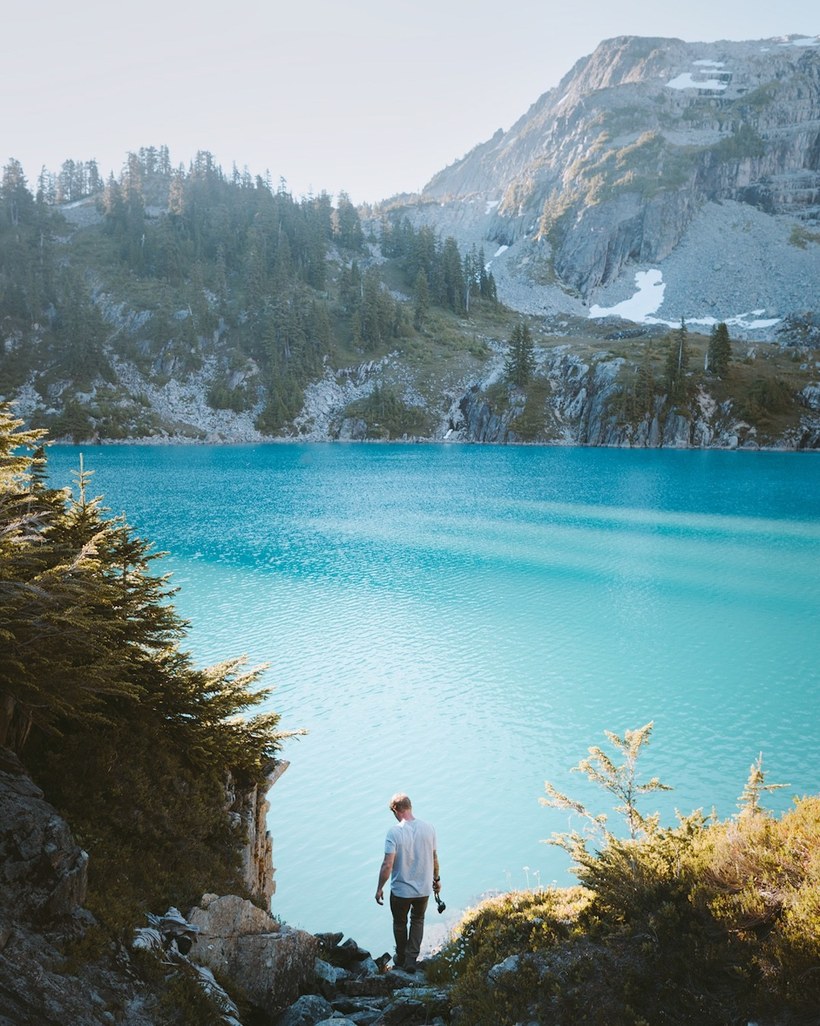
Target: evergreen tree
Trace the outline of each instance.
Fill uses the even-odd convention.
[[[76,273],[69,269],[63,272],[60,284],[58,303],[58,317],[55,323],[55,332],[57,364],[61,372],[79,387],[88,387],[98,374],[111,381],[113,375],[102,348],[105,331],[101,316]]]
[[[3,169],[0,185],[0,210],[4,213],[7,224],[15,228],[28,220],[34,206],[34,198],[28,189],[22,166],[18,160],[12,158]]]
[[[362,294],[362,276],[357,262],[354,260],[349,267],[343,266],[339,276],[339,300],[344,311],[349,314],[353,313],[360,306]]]
[[[474,245],[471,251],[465,254],[463,260],[463,278],[465,287],[464,300],[464,310],[469,315],[471,298],[479,296],[479,287],[477,261],[477,253]]]
[[[667,391],[670,397],[674,401],[682,400],[686,393],[686,377],[689,359],[687,340],[688,332],[684,319],[682,317],[680,326],[671,336],[666,363],[665,374]]]
[[[529,384],[535,368],[534,351],[532,336],[528,325],[523,320],[516,323],[509,341],[505,369],[506,376],[514,384],[520,388],[524,388]]]
[[[441,297],[442,304],[456,313],[462,313],[466,311],[466,293],[463,266],[456,242],[454,238],[448,237],[445,241],[440,257],[442,272],[440,281],[443,289]]]
[[[433,279],[439,275],[438,247],[434,230],[428,226],[424,226],[415,234],[409,222],[405,218],[404,227],[404,239],[402,251],[406,254],[405,259],[406,270],[411,281],[415,280],[418,271],[423,270],[426,275],[433,294],[434,301],[441,302],[439,295],[433,285]]]
[[[362,230],[358,212],[346,192],[340,192],[337,203],[336,216],[336,237],[340,247],[359,252],[364,246],[364,235]]]
[[[40,201],[48,204],[52,204],[56,202],[56,185],[54,175],[43,166],[38,177],[36,198]]]
[[[54,242],[59,215],[50,210],[44,197],[49,185],[40,175],[37,199],[29,192],[20,162],[13,160],[4,168],[0,185],[0,318],[9,318],[12,323],[6,323],[6,338],[12,337],[17,329],[27,334],[31,326],[42,318],[44,309],[54,301],[53,279],[54,271]],[[3,358],[6,354],[0,351],[0,364],[7,362]]]
[[[110,174],[102,194],[102,200],[98,201],[104,217],[103,225],[107,234],[117,237],[124,229],[126,221],[125,204],[123,200],[122,191],[119,183],[112,173]]]
[[[0,403],[0,744],[25,753],[26,763],[91,854],[89,906],[109,926],[133,927],[144,911],[194,900],[204,889],[239,887],[238,854],[242,841],[226,815],[225,796],[229,777],[244,787],[262,780],[282,742],[276,713],[245,714],[268,696],[256,686],[258,671],[245,671],[239,659],[199,671],[177,645],[186,628],[167,600],[173,595],[166,577],[151,572],[157,557],[121,518],[107,519],[100,499],[89,495],[89,476],[80,465],[76,496],[46,487],[40,433],[28,431]]]
[[[731,356],[731,343],[727,325],[723,321],[712,327],[708,349],[708,369],[718,377],[723,378],[727,377]]]
[[[429,312],[430,298],[429,288],[426,275],[421,269],[416,276],[414,291],[414,326],[417,330],[421,330]]]
[[[652,416],[656,388],[655,377],[652,364],[650,351],[648,347],[644,347],[637,369],[635,384],[635,412],[638,417]]]
[[[21,422],[11,417],[6,406],[0,406],[0,487],[3,546],[0,550],[0,597],[0,641],[4,653],[0,665],[0,743],[21,750],[33,728],[53,732],[62,716],[88,715],[99,708],[103,694],[134,694],[135,682],[112,672],[121,640],[114,617],[107,619],[114,600],[104,576],[98,547],[102,541],[96,530],[71,537],[71,522],[76,520],[77,508],[66,504],[66,495],[45,490],[34,477],[34,457],[9,456],[19,445],[35,451],[42,434],[20,431]]]
[[[376,349],[383,340],[391,334],[390,325],[392,299],[382,289],[379,273],[377,267],[370,267],[365,272],[363,279],[363,289],[358,313],[359,317],[358,330],[360,342],[368,349]]]
[[[480,297],[493,303],[497,303],[497,289],[494,277],[487,266],[484,249],[481,247],[478,254],[478,271],[479,293]]]
[[[95,195],[101,191],[103,187],[103,182],[96,160],[89,160],[86,165],[87,185],[88,194]]]

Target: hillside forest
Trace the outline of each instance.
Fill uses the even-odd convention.
[[[184,377],[211,360],[217,367],[207,397],[214,408],[256,409],[259,430],[279,433],[301,407],[304,384],[321,373],[325,361],[366,360],[420,331],[432,305],[462,316],[475,304],[496,304],[495,284],[480,250],[461,255],[453,239],[440,240],[431,229],[413,230],[409,223],[381,226],[381,252],[392,260],[389,281],[373,255],[375,236],[365,234],[359,212],[343,192],[334,205],[328,193],[295,200],[284,185],[235,169],[227,176],[208,152],[200,152],[188,168],[172,167],[166,146],[131,153],[120,176],[103,183],[94,162],[65,162],[58,176],[43,171],[33,193],[17,160],[5,165],[0,188],[0,324],[6,344],[0,354],[0,394],[9,395],[29,381],[56,410],[40,424],[58,435],[80,436],[91,427],[82,397],[93,391],[96,432],[109,439],[152,430],[136,397],[119,383],[118,364],[128,361],[152,378]],[[409,302],[395,298],[394,285],[413,298]]]
[[[201,425],[167,418],[151,397],[173,383],[192,383],[204,407],[250,424],[259,437],[313,437],[305,390],[316,381],[366,379],[366,385],[341,400],[333,419],[316,437],[340,437],[340,423],[356,423],[359,438],[442,438],[456,425],[465,440],[593,444],[783,445],[809,449],[819,444],[815,374],[818,328],[811,319],[786,318],[771,342],[749,346],[731,337],[724,323],[701,335],[686,325],[643,327],[571,317],[558,322],[505,308],[483,247],[465,250],[414,215],[416,199],[403,197],[375,208],[354,206],[346,194],[293,198],[285,183],[234,168],[228,175],[205,150],[187,166],[173,166],[166,146],[131,152],[119,176],[103,181],[94,161],[66,161],[57,175],[43,169],[33,190],[14,158],[3,167],[0,195],[0,397],[23,401],[25,423],[58,439],[108,441],[161,436],[183,441],[205,439]],[[496,424],[494,435],[475,425]]]

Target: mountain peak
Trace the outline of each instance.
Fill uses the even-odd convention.
[[[627,291],[637,270],[663,267],[686,245],[698,249],[697,230],[712,205],[737,204],[735,221],[761,247],[775,244],[781,269],[750,275],[747,287],[733,283],[739,302],[780,316],[809,304],[811,292],[800,284],[819,280],[820,248],[814,241],[814,227],[820,227],[820,38],[795,34],[766,40],[699,42],[632,36],[608,38],[572,68],[556,87],[543,94],[509,130],[495,135],[431,179],[422,194],[424,212],[462,242],[491,241],[509,248],[504,255],[519,292],[525,283],[537,292],[549,278],[550,299],[531,302],[528,309],[583,309],[615,291]],[[691,261],[684,278],[667,291],[681,308],[684,297],[700,310],[719,305],[730,284],[715,289],[713,269]],[[722,238],[723,250],[739,239],[742,255],[755,256],[737,235]],[[507,279],[497,272],[502,299]],[[794,245],[796,231],[811,242]]]

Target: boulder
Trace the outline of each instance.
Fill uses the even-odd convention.
[[[220,957],[224,943],[230,944],[238,934],[255,934],[276,932],[280,927],[270,914],[247,900],[235,895],[204,894],[198,907],[191,910],[187,920],[203,933],[203,947],[206,942],[209,949],[216,953],[209,957],[211,961]]]
[[[314,964],[315,984],[322,995],[326,997],[332,997],[337,991],[342,981],[350,976],[349,970],[335,966],[321,959],[316,959]]]
[[[316,935],[321,947],[321,957],[334,966],[353,970],[361,968],[363,963],[370,959],[370,953],[359,946],[356,941],[350,938],[341,943],[342,934],[322,934]]]
[[[368,428],[367,422],[363,418],[349,417],[344,417],[341,422],[336,437],[339,440],[344,440],[348,441],[353,440],[360,441],[367,438]]]
[[[319,995],[313,994],[307,994],[298,998],[277,1020],[277,1026],[315,1026],[319,1022],[332,1016],[333,1008],[327,1000]]]
[[[316,960],[311,996],[303,995],[276,1020],[276,1026],[314,1026],[349,1023],[353,1026],[416,1026],[449,1021],[450,1014],[449,992],[445,989],[428,986],[424,970],[412,975],[401,971],[385,971],[390,956],[386,954],[375,959],[352,939],[340,944],[341,934],[324,933],[313,938],[320,942],[320,958]],[[350,962],[350,968],[343,967],[339,962]]]
[[[436,1019],[447,1019],[449,1015],[449,996],[446,991],[431,987],[404,989],[396,993],[391,1002],[384,1011],[381,1021],[385,1026],[422,1026]]]
[[[295,1001],[315,980],[314,966],[319,946],[316,938],[306,932],[279,925],[268,913],[238,896],[204,895],[200,906],[193,909],[186,918],[201,931],[190,957],[225,978],[253,1004],[270,1015],[276,1015]]]

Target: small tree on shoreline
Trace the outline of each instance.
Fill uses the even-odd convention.
[[[645,816],[637,809],[638,797],[649,793],[672,790],[655,777],[641,784],[637,778],[637,761],[642,749],[648,744],[654,723],[650,722],[635,730],[627,730],[622,738],[610,731],[605,731],[606,736],[623,760],[618,766],[599,746],[589,747],[589,756],[572,769],[584,773],[590,780],[618,799],[619,803],[614,809],[625,818],[631,840],[636,840],[641,835],[653,835],[658,829],[659,813]],[[585,819],[591,828],[593,836],[607,844],[616,837],[607,827],[607,813],[592,814],[583,803],[570,799],[547,781],[544,786],[548,797],[538,799],[543,806],[569,810]],[[575,831],[554,834],[547,842],[564,848],[577,862],[589,855],[587,844],[590,838]]]

